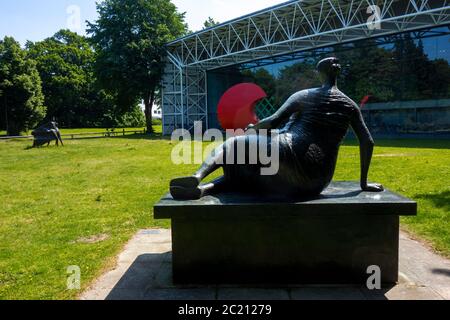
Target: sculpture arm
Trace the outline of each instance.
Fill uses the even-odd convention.
[[[276,113],[269,117],[262,120],[257,124],[253,126],[248,127],[258,130],[263,129],[269,129],[267,130],[278,128],[283,122],[285,120],[291,117],[291,115],[297,112],[301,111],[301,104],[302,98],[305,94],[302,92],[298,92],[290,97]]]
[[[355,110],[352,117],[351,125],[360,143],[360,150],[361,172],[361,187],[363,191],[376,192],[380,192],[384,190],[383,186],[378,184],[368,184],[368,174],[373,154],[374,146],[374,141],[365,123],[361,112],[358,106],[355,103]]]

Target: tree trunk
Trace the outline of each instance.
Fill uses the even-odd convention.
[[[4,98],[5,118],[5,127],[7,134],[7,136],[20,136],[20,129],[15,124],[13,120],[12,122],[9,118],[8,120],[8,110],[7,97],[5,93]]]
[[[14,121],[10,121],[8,125],[7,134],[9,136],[19,136],[21,135],[21,131]]]
[[[152,121],[152,111],[153,105],[155,98],[155,89],[152,89],[150,93],[144,98],[145,110],[146,123],[147,131],[148,134],[152,134],[154,133]]]

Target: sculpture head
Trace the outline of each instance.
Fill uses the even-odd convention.
[[[317,65],[317,70],[323,84],[336,85],[337,79],[339,75],[341,70],[341,66],[339,63],[339,59],[335,57],[332,57],[321,60]]]

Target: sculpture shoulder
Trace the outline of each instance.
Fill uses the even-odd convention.
[[[338,90],[338,94],[342,97],[349,106],[356,111],[359,111],[360,109],[359,105],[353,100],[344,93],[342,91]]]
[[[293,94],[288,100],[288,101],[293,102],[300,103],[306,100],[308,100],[315,96],[320,92],[320,88],[311,88],[313,89],[308,89],[299,91]]]

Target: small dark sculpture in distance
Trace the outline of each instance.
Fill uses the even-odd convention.
[[[232,191],[258,193],[263,195],[295,197],[316,196],[322,193],[332,181],[337,163],[339,148],[348,131],[349,127],[353,129],[360,142],[361,170],[361,190],[371,192],[380,192],[384,190],[382,185],[368,183],[368,174],[374,147],[374,141],[365,123],[358,105],[337,88],[337,79],[342,67],[337,58],[328,58],[318,62],[317,69],[322,82],[322,87],[300,91],[291,96],[275,114],[249,127],[256,130],[267,129],[279,129],[277,134],[264,137],[257,131],[229,139],[217,149],[195,174],[189,177],[175,179],[171,181],[170,190],[174,200],[194,200],[215,192],[228,190]],[[261,175],[261,165],[229,163],[227,153],[232,149],[237,150],[237,146],[245,144],[247,150],[256,150],[259,139],[269,139],[268,143],[279,143],[279,169],[275,175]],[[224,176],[210,183],[201,185],[201,181],[213,172],[222,167],[224,171]]]
[[[40,147],[46,144],[47,144],[48,147],[52,141],[56,141],[56,145],[59,146],[59,141],[63,147],[64,145],[61,136],[60,130],[58,129],[57,124],[56,122],[49,122],[49,123],[38,128],[33,131],[32,134],[34,136],[34,140],[33,147]]]

